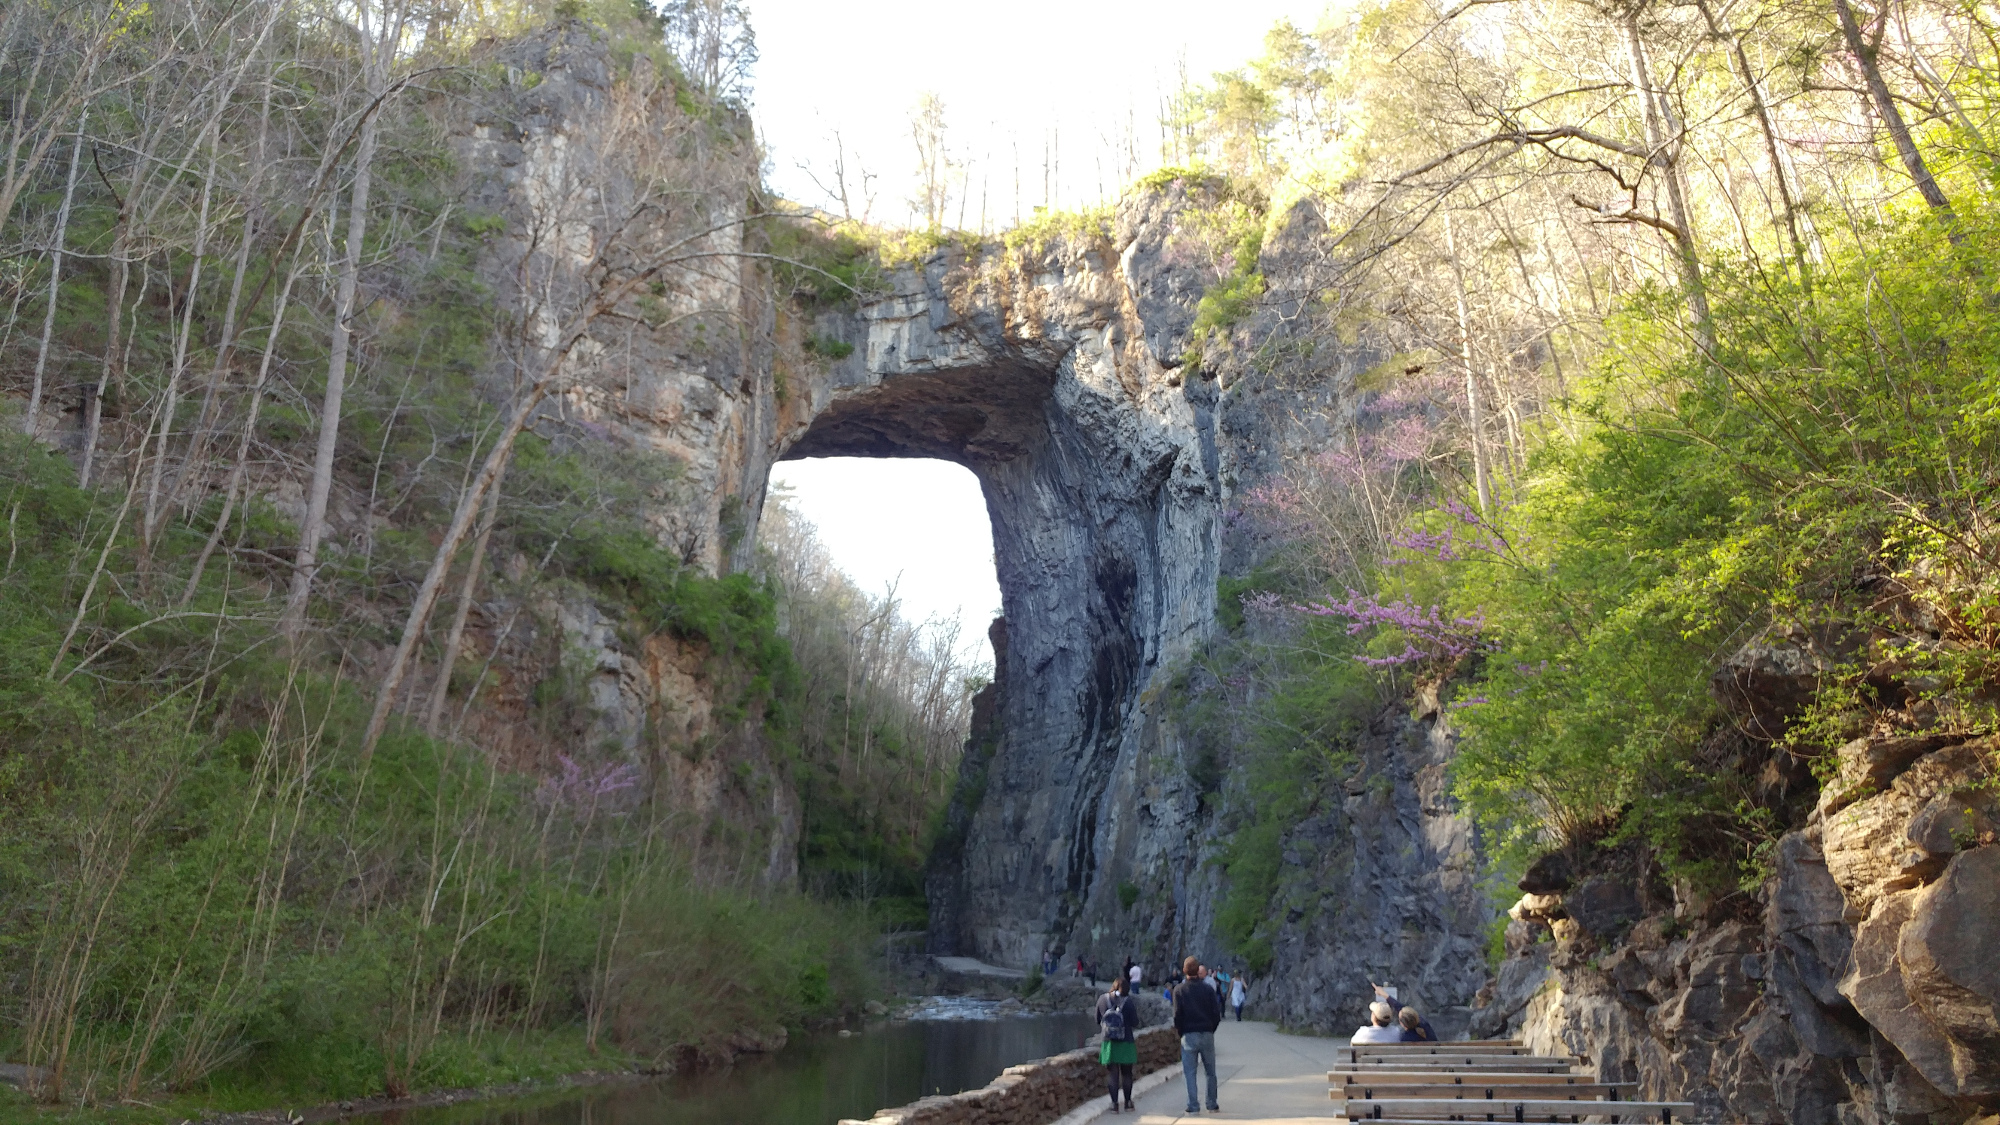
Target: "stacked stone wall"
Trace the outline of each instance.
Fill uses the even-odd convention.
[[[881,1110],[868,1120],[844,1119],[839,1125],[1047,1125],[1091,1099],[1106,1096],[1105,1068],[1099,1063],[1099,1048],[1093,1046],[1010,1067],[985,1087],[956,1094],[927,1097],[904,1106]],[[1179,1038],[1170,1026],[1144,1029],[1137,1034],[1139,1062],[1134,1074],[1142,1076],[1177,1063],[1180,1057]]]

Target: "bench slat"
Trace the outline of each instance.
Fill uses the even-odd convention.
[[[1363,1044],[1352,1044],[1336,1048],[1346,1054],[1393,1060],[1402,1060],[1431,1057],[1462,1058],[1523,1059],[1564,1059],[1574,1057],[1570,1055],[1539,1054],[1526,1048],[1514,1049],[1480,1049],[1462,1050],[1439,1046],[1427,1046],[1419,1048],[1389,1049]]]
[[[1530,1061],[1523,1063],[1517,1059],[1479,1059],[1468,1064],[1450,1059],[1405,1059],[1401,1061],[1389,1061],[1385,1059],[1369,1059],[1364,1063],[1335,1060],[1334,1065],[1355,1071],[1497,1071],[1566,1071],[1577,1064],[1570,1061]]]
[[[1524,1047],[1524,1040],[1517,1038],[1502,1039],[1461,1040],[1413,1043],[1384,1043],[1370,1045],[1384,1048],[1425,1047],[1472,1048],[1477,1047]]]
[[[1461,1117],[1455,1120],[1448,1117],[1384,1117],[1383,1121],[1393,1121],[1398,1125],[1468,1125],[1468,1121],[1474,1125],[1487,1121],[1482,1117]],[[1328,1121],[1335,1121],[1341,1125],[1361,1125],[1366,1121],[1371,1121],[1366,1117],[1328,1117]],[[1508,1125],[1508,1121],[1512,1121],[1512,1117],[1507,1117],[1495,1125]]]
[[[1372,1055],[1534,1055],[1534,1047],[1487,1047],[1478,1043],[1347,1043],[1345,1051],[1363,1051]]]
[[[1613,1116],[1627,1120],[1650,1120],[1670,1123],[1673,1114],[1692,1115],[1694,1103],[1632,1101],[1584,1101],[1537,1099],[1429,1099],[1423,1098],[1359,1099],[1335,1097],[1339,1112],[1350,1119],[1371,1118],[1404,1119],[1415,1115],[1432,1118],[1469,1117],[1481,1120],[1533,1120],[1545,1117]]]
[[[1375,1069],[1349,1067],[1329,1070],[1328,1082],[1404,1082],[1464,1085],[1483,1082],[1496,1082],[1504,1084],[1544,1084],[1557,1086],[1597,1082],[1596,1076],[1588,1073],[1469,1070],[1457,1068],[1417,1069],[1403,1067]]]
[[[1434,1066],[1487,1067],[1502,1069],[1553,1067],[1568,1067],[1578,1064],[1574,1058],[1558,1057],[1436,1055],[1408,1058],[1396,1058],[1364,1054],[1357,1057],[1342,1051],[1335,1065],[1418,1067]]]
[[[1639,1089],[1637,1083],[1581,1083],[1563,1086],[1542,1086],[1484,1082],[1459,1086],[1432,1083],[1404,1084],[1364,1082],[1336,1086],[1333,1096],[1365,1100],[1381,1097],[1396,1098],[1464,1098],[1470,1100],[1551,1099],[1558,1095],[1579,1100],[1630,1100],[1626,1095]]]

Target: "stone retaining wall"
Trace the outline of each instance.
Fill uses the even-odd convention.
[[[1106,1097],[1106,1078],[1097,1047],[1093,1046],[1007,1068],[1002,1074],[983,1088],[947,1096],[931,1096],[897,1108],[880,1110],[868,1120],[844,1119],[839,1125],[1047,1125],[1090,1099]],[[1180,1054],[1179,1038],[1170,1026],[1142,1029],[1137,1035],[1139,1063],[1134,1076],[1144,1075],[1178,1062]]]

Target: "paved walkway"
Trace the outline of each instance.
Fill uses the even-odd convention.
[[[1220,1113],[1185,1116],[1185,1085],[1177,1064],[1163,1083],[1143,1092],[1135,1100],[1138,1113],[1112,1115],[1105,1111],[1083,1119],[1099,1125],[1166,1125],[1179,1122],[1246,1121],[1286,1125],[1325,1122],[1335,1117],[1326,1076],[1337,1040],[1280,1034],[1272,1023],[1226,1021],[1217,1035],[1217,1051]],[[1198,1074],[1202,1098],[1206,1097],[1206,1076]],[[1099,1098],[1091,1104],[1108,1109],[1108,1098]]]
[[[950,972],[987,976],[1002,979],[1020,980],[1025,978],[1027,974],[1023,971],[995,966],[970,957],[946,956],[936,956],[932,959],[944,970]]]

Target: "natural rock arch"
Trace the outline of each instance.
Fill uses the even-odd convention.
[[[974,807],[953,810],[960,847],[933,866],[933,948],[1026,964],[1070,933],[1093,896],[1110,852],[1142,846],[1133,819],[1098,814],[1138,783],[1147,716],[1138,701],[1159,670],[1186,653],[1213,617],[1222,488],[1215,451],[1213,382],[1181,379],[1175,331],[1148,330],[1138,310],[1169,288],[1183,291],[1166,305],[1184,329],[1198,288],[1191,278],[1146,274],[1132,267],[1146,256],[1148,225],[1140,215],[1125,225],[1121,261],[1104,244],[1066,247],[1030,274],[999,253],[932,263],[899,277],[898,292],[814,325],[856,349],[813,384],[808,420],[780,456],[935,457],[963,464],[979,478],[991,520],[1008,640],[996,646],[997,740],[967,758],[968,788],[982,795]]]

